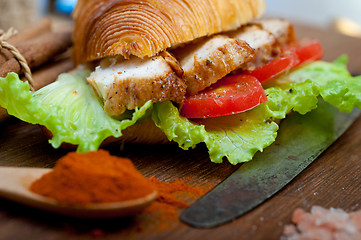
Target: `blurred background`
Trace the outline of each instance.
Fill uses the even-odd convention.
[[[349,55],[348,68],[354,74],[361,74],[361,48],[356,46],[361,46],[361,0],[265,0],[267,4],[267,9],[265,17],[276,17],[283,18],[294,24],[297,37],[309,37],[318,39],[326,50],[323,59],[327,61],[332,61],[343,54]],[[71,30],[72,26],[70,15],[78,0],[0,0],[0,29],[6,30],[12,27],[20,31],[26,29],[27,27],[45,16],[50,16],[53,31]]]
[[[338,31],[344,34],[359,37],[361,36],[361,0],[345,0],[341,1],[337,0],[266,0],[267,4],[267,9],[266,16],[275,16],[287,19],[297,24],[308,26],[321,29],[334,30]],[[19,30],[25,29],[27,25],[50,13],[55,14],[59,17],[64,18],[68,17],[76,4],[76,0],[0,0],[0,28],[7,30],[11,25]]]
[[[341,1],[337,0],[266,0],[267,4],[267,16],[276,16],[287,19],[297,24],[328,30],[335,30],[347,35],[359,37],[361,36],[361,0],[345,0]]]
[[[26,27],[35,22],[41,18],[45,16],[51,15],[57,17],[57,19],[63,20],[65,21],[69,19],[69,16],[73,9],[76,4],[77,0],[0,0],[0,29],[6,30],[12,27],[20,31],[25,29]]]

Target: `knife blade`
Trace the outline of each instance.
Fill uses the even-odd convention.
[[[180,218],[183,222],[195,227],[204,228],[208,228],[215,227],[233,220],[249,211],[269,198],[281,189],[310,164],[339,137],[344,133],[360,114],[360,110],[355,108],[351,113],[342,113],[336,108],[321,100],[318,108],[304,115],[293,113],[281,122],[279,133],[275,142],[261,153],[257,153],[251,161],[243,164],[238,169],[222,182],[183,212]]]

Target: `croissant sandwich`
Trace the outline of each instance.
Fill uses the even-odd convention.
[[[0,80],[0,104],[11,114],[25,121],[44,126],[50,137],[50,143],[56,148],[69,144],[76,146],[79,152],[93,151],[105,144],[116,141],[153,144],[174,142],[184,149],[192,148],[202,142],[207,146],[211,162],[221,162],[226,158],[233,164],[251,160],[254,154],[274,142],[279,128],[278,121],[292,111],[304,114],[317,107],[319,96],[342,111],[348,112],[360,104],[361,95],[354,86],[358,84],[357,77],[352,77],[346,69],[347,57],[343,56],[331,63],[321,61],[323,50],[319,41],[312,39],[298,39],[290,22],[280,19],[261,19],[266,7],[264,0],[141,0],[79,0],[74,11],[73,60],[78,69],[60,75],[57,81],[35,92],[30,92],[28,84],[20,81],[15,73]]]

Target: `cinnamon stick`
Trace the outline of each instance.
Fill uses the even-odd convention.
[[[46,33],[50,33],[51,31],[51,22],[49,18],[43,18],[25,30],[20,32],[13,36],[8,39],[7,42],[12,45],[15,45],[31,39],[42,35]],[[0,66],[4,64],[7,60],[11,59],[13,56],[8,50],[4,49],[0,52]]]
[[[20,44],[16,45],[16,47],[25,59],[29,65],[30,69],[36,68],[45,63],[49,61],[55,56],[66,51],[70,47],[72,43],[71,36],[71,32],[55,32],[53,33],[49,33],[33,39],[27,41]],[[11,59],[5,62],[0,68],[0,77],[4,77],[10,72],[14,72],[18,74],[22,73],[21,67],[19,63],[15,58],[11,58]]]
[[[13,36],[6,41],[15,46],[24,57],[28,63],[31,69],[38,67],[47,62],[57,55],[66,51],[72,44],[70,32],[63,32],[51,33],[51,23],[48,18],[44,18],[33,25],[29,28]],[[56,80],[58,75],[62,73],[70,70],[73,68],[73,64],[70,58],[66,58],[46,65],[33,73],[34,89],[37,90]],[[0,52],[0,77],[5,77],[10,72],[15,72],[19,74],[21,73],[21,67],[18,62],[8,50],[4,49]],[[0,123],[4,121],[10,117],[5,109],[0,106]]]
[[[10,44],[15,45],[21,43],[27,40],[32,39],[43,34],[51,32],[51,22],[49,18],[43,18],[38,21],[25,30],[18,33],[13,36],[6,41]]]

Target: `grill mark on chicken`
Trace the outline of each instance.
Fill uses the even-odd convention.
[[[179,78],[172,69],[164,58],[160,56],[150,58],[140,59],[136,57],[112,65],[106,68],[99,67],[88,77],[88,81],[98,94],[103,97],[105,111],[110,115],[116,116],[121,114],[127,109],[134,109],[143,105],[150,100],[154,102],[161,102],[168,99],[179,103],[183,101],[186,91],[186,85],[183,79]]]
[[[173,70],[178,77],[182,78],[184,73],[184,71],[181,66],[177,59],[170,53],[168,51],[164,51],[160,53],[160,57],[161,55]]]
[[[183,79],[185,79],[187,86],[187,93],[193,95],[216,82],[241,65],[250,61],[255,57],[254,51],[246,42],[221,35],[217,35],[213,37],[201,40],[196,43],[187,45],[183,48],[174,49],[173,53],[180,63],[184,71]]]

